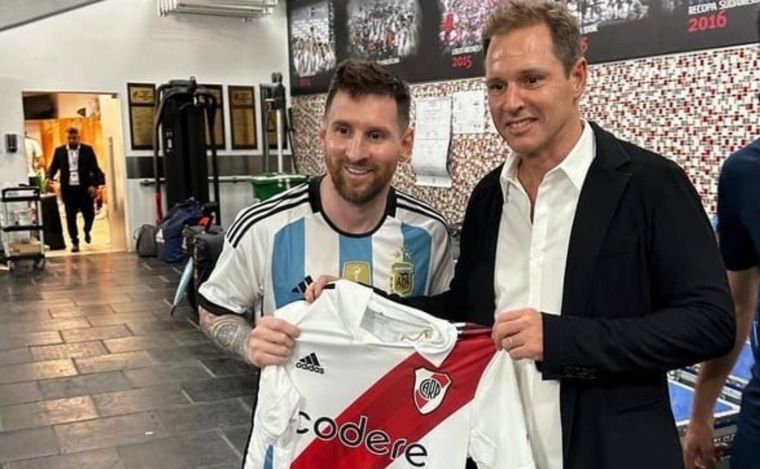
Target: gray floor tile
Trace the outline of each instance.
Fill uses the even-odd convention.
[[[73,359],[81,373],[93,373],[139,367],[151,365],[155,363],[151,357],[143,350],[138,352],[130,352],[104,355],[96,357],[82,358]]]
[[[110,314],[114,314],[114,311],[106,304],[94,304],[96,305],[73,306],[59,307],[61,308],[51,307],[50,310],[50,315],[54,318],[74,318],[94,316]]]
[[[99,419],[53,426],[62,453],[72,453],[80,451],[113,447],[151,441],[165,436],[165,432],[153,414],[149,413],[137,414]]]
[[[169,364],[124,370],[124,374],[134,387],[145,387],[168,383],[174,383],[199,380],[205,380],[212,377],[205,367],[198,360],[190,361],[173,364]]]
[[[183,456],[180,448],[172,438],[164,438],[159,440],[133,445],[119,447],[118,452],[127,469],[152,469],[156,468],[165,469],[191,469],[191,465]]]
[[[71,343],[107,339],[130,336],[133,334],[123,325],[117,325],[115,326],[93,327],[83,329],[67,330],[61,332],[63,338],[66,343]]]
[[[184,346],[206,344],[210,343],[209,339],[199,330],[194,328],[191,330],[182,331],[171,333],[170,335],[180,346]]]
[[[116,313],[140,312],[160,310],[166,310],[170,306],[164,299],[159,299],[157,300],[145,300],[131,301],[126,303],[110,304]]]
[[[208,359],[202,359],[201,361],[206,368],[208,368],[215,377],[224,377],[246,375],[258,373],[258,370],[254,367],[240,360],[224,357],[226,358]]]
[[[78,396],[131,389],[131,385],[120,371],[111,371],[100,373],[90,374],[68,378],[64,378],[40,381],[39,384],[40,391],[45,399],[53,399]]]
[[[59,455],[42,458],[14,462],[7,465],[7,469],[126,469],[123,462],[120,459],[115,449],[105,449],[101,450],[88,451],[66,455]]]
[[[156,348],[173,348],[182,345],[170,336],[150,335],[144,336],[136,336],[114,339],[109,339],[104,341],[106,348],[112,353],[146,350]]]
[[[0,325],[4,326],[16,324],[22,322],[49,321],[52,317],[48,312],[48,308],[43,306],[38,306],[39,310],[31,311],[15,311],[11,309],[5,309],[5,305],[0,313]]]
[[[216,428],[234,427],[249,424],[251,420],[251,412],[236,399],[230,399],[222,401],[157,410],[156,414],[163,427],[170,433],[180,433],[205,430]]]
[[[58,454],[59,450],[56,441],[55,435],[50,427],[17,431],[13,432],[4,432],[0,433],[0,460],[7,461],[14,461],[48,456]]]
[[[251,423],[249,418],[249,422],[245,425],[227,428],[221,430],[226,439],[231,443],[238,453],[243,454],[248,443],[251,430]]]
[[[28,346],[54,344],[62,343],[61,335],[56,331],[15,333],[4,331],[0,333],[0,349],[10,349]]]
[[[0,406],[10,405],[28,402],[33,402],[42,399],[42,395],[38,386],[37,382],[32,381],[28,382],[14,384],[0,385]]]
[[[31,347],[30,349],[34,360],[49,360],[71,358],[91,357],[103,355],[107,353],[106,349],[100,341],[85,342]]]
[[[4,431],[32,428],[92,419],[98,417],[93,402],[89,396],[50,400],[11,406],[0,407],[0,420]]]
[[[176,317],[171,320],[161,321],[153,322],[155,321],[131,321],[127,323],[127,327],[132,331],[134,335],[146,335],[152,333],[154,334],[162,332],[167,333],[171,333],[182,332],[194,329],[194,326],[185,320]],[[167,308],[166,313],[167,319],[168,317],[169,311]]]
[[[43,321],[25,322],[12,325],[14,329],[23,332],[57,331],[85,328],[89,328],[90,326],[89,322],[84,318],[71,318],[67,319],[50,319]]]
[[[216,401],[252,395],[255,391],[258,380],[253,376],[249,377],[241,376],[239,377],[221,378],[202,381],[196,381],[183,383],[182,388],[190,397],[195,402],[205,402]]]
[[[231,464],[235,463],[240,464],[241,458],[223,437],[216,432],[202,432],[177,435],[174,439],[184,457],[191,462],[193,467],[200,467],[218,464]]]
[[[10,365],[0,367],[0,384],[28,381],[77,375],[77,371],[71,360],[55,360],[51,361],[45,361],[22,364]]]
[[[21,348],[4,350],[0,350],[0,365],[7,365],[11,364],[24,363],[32,361],[32,357],[29,348],[25,347]]]
[[[157,363],[175,363],[181,361],[206,358],[219,358],[224,356],[224,353],[211,343],[195,345],[183,346],[168,349],[160,349],[150,350],[147,352]]]
[[[118,294],[113,293],[109,294],[105,294],[96,296],[88,295],[76,299],[76,306],[81,307],[88,306],[95,306],[108,307],[109,311],[111,309],[109,305],[111,303],[119,303],[128,301],[132,301],[132,298],[125,293]]]
[[[192,323],[193,311],[184,303],[171,318],[166,300],[173,298],[179,267],[125,253],[50,259],[45,272],[0,277],[0,304],[5,305],[0,312],[0,469],[58,469],[135,468],[164,469],[179,468],[239,469],[242,449],[247,439],[255,381],[248,369],[215,348]]]
[[[100,416],[109,416],[129,414],[143,411],[177,406],[190,403],[178,384],[170,384],[159,386],[99,394],[92,396]]]
[[[151,300],[163,300],[172,301],[174,294],[172,293],[168,293],[164,291],[149,291],[151,292],[130,293],[129,296],[138,301]]]
[[[163,319],[150,312],[136,312],[134,313],[117,313],[106,315],[95,316],[88,318],[89,321],[92,326],[104,326],[124,324],[128,324],[134,322],[146,322],[158,321]]]

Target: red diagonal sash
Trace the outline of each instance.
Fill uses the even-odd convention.
[[[407,447],[417,442],[451,415],[473,399],[480,377],[496,351],[489,330],[481,334],[469,334],[458,341],[449,355],[440,367],[436,368],[419,354],[415,353],[387,373],[351,404],[335,420],[337,429],[349,422],[358,423],[366,417],[365,440],[371,431],[380,430],[388,435],[389,442],[385,445],[377,443],[384,438],[377,434],[373,449],[388,450],[383,454],[372,452],[364,442],[355,447],[348,447],[337,437],[327,440],[317,437],[306,447],[292,463],[291,468],[313,469],[318,468],[351,469],[380,469],[392,464],[392,447],[396,446],[397,457],[405,458],[404,452]],[[440,406],[427,415],[423,415],[417,410],[414,401],[415,370],[420,367],[448,374],[452,382]],[[321,416],[311,416],[309,433],[314,433],[314,423]],[[415,456],[414,461],[425,461],[426,456]],[[357,432],[353,429],[348,434],[354,439]],[[461,441],[465,444],[469,439],[463,434]],[[426,448],[428,454],[436,449]],[[420,447],[413,452],[420,453]]]

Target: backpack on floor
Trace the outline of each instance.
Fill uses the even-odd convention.
[[[157,240],[158,252],[159,258],[168,263],[174,263],[183,261],[187,258],[186,253],[182,249],[182,234],[183,228],[187,225],[195,225],[203,214],[202,209],[202,204],[194,198],[190,198],[186,200],[178,203],[173,206],[158,226]]]
[[[140,257],[157,257],[157,246],[156,241],[157,229],[156,225],[148,224],[143,224],[136,232],[134,236],[136,240],[136,251]]]

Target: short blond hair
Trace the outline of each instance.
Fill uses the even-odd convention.
[[[573,67],[581,57],[580,32],[577,20],[568,10],[563,3],[547,0],[507,0],[502,3],[489,15],[482,32],[483,44],[483,54],[487,53],[488,47],[493,37],[531,26],[543,24],[549,28],[552,38],[554,53],[563,64],[566,73],[569,74]]]

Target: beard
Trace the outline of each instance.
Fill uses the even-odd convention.
[[[358,205],[366,204],[376,198],[390,182],[395,171],[395,166],[385,169],[376,167],[372,168],[374,177],[368,184],[364,184],[360,186],[353,186],[346,181],[343,162],[338,162],[332,161],[328,158],[326,162],[327,169],[336,190],[341,198],[350,203]]]

